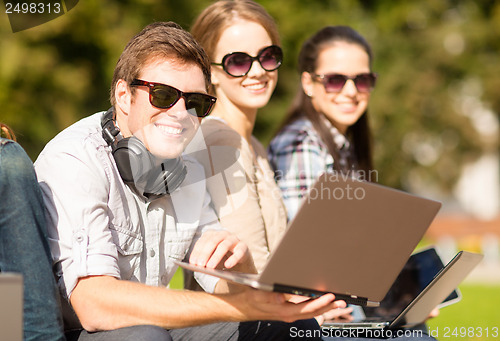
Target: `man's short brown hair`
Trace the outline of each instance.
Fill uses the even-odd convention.
[[[120,57],[115,68],[110,93],[110,101],[112,105],[116,105],[115,94],[115,88],[118,80],[123,79],[129,84],[139,76],[144,67],[156,59],[171,59],[179,63],[192,63],[200,67],[205,77],[205,84],[207,92],[211,83],[210,63],[209,59],[200,44],[197,43],[190,33],[182,29],[178,24],[171,22],[156,22],[147,26],[138,34],[131,39],[125,48]],[[133,96],[135,92],[135,88],[131,86],[131,92]]]

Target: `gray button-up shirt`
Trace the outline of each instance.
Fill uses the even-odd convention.
[[[210,206],[210,198],[206,191],[203,169],[197,162],[188,157],[184,158],[188,171],[184,184],[170,195],[149,201],[133,192],[121,179],[109,147],[103,139],[100,121],[102,113],[98,113],[81,120],[63,131],[47,144],[35,163],[35,167],[46,205],[49,241],[56,268],[60,286],[69,298],[79,278],[94,275],[106,275],[125,280],[136,281],[155,286],[167,286],[178,267],[172,261],[176,259],[181,260],[187,257],[194,243],[206,229],[220,229],[217,218]],[[196,273],[197,279],[205,290],[213,292],[217,278]]]

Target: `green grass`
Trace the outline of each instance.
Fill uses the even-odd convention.
[[[431,332],[439,341],[448,340],[500,340],[500,285],[474,284],[462,284],[460,288],[463,297],[461,301],[453,305],[442,308],[439,316],[428,321],[428,325]]]

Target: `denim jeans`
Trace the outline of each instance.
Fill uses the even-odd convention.
[[[52,262],[46,235],[46,231],[43,201],[34,170],[32,162],[19,144],[0,137],[0,271],[22,273],[24,283],[24,292],[23,323],[24,340],[34,341],[35,340],[46,341],[65,340],[63,331],[58,292],[52,270]]]

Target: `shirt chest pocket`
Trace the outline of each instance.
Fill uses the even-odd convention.
[[[109,207],[110,211],[115,213],[109,217],[109,229],[111,233],[114,245],[116,245],[119,256],[128,256],[142,253],[143,247],[143,237],[141,233],[141,219],[138,211],[134,210],[135,203],[131,200],[126,201],[126,198],[117,195],[110,197],[116,200],[110,200]]]
[[[143,250],[143,241],[141,235],[134,232],[117,226],[110,227],[110,230],[112,235],[113,241],[117,247],[118,251],[120,255],[127,256],[141,253]]]
[[[136,233],[133,231],[117,226],[112,226],[110,229],[114,244],[115,244],[118,252],[118,264],[120,271],[120,275],[122,279],[130,280],[136,274],[139,269],[140,263],[140,258],[143,251],[144,245],[141,235]]]

